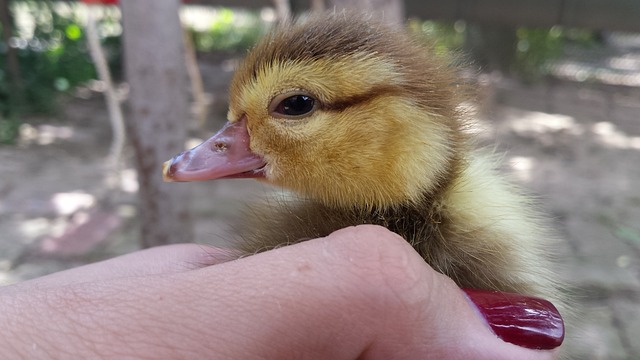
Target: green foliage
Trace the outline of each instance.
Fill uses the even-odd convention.
[[[557,26],[549,28],[527,28],[523,27],[515,29],[517,41],[517,47],[513,50],[515,54],[513,63],[511,67],[516,74],[527,80],[532,80],[548,74],[548,66],[551,61],[562,55],[564,49],[567,44],[590,47],[598,45],[597,36],[595,32],[589,30],[575,29],[567,29]],[[422,21],[413,19],[409,23],[409,28],[416,33],[423,34],[434,43],[437,51],[441,53],[456,52],[463,50],[465,46],[467,28],[464,21],[458,21],[454,23],[435,21]]]
[[[17,136],[19,132],[19,128],[21,123],[15,116],[7,117],[0,115],[0,144],[12,144]]]
[[[78,3],[69,3],[29,0],[13,1],[11,9],[14,16],[19,12],[22,17],[30,17],[26,23],[31,24],[31,28],[23,26],[14,26],[13,45],[17,52],[21,78],[19,83],[10,83],[9,76],[2,71],[0,78],[0,143],[8,143],[15,137],[22,115],[37,113],[42,114],[51,114],[56,112],[59,95],[70,92],[79,85],[97,77],[87,48],[83,24],[77,15]],[[6,55],[0,58],[0,69],[6,69]],[[5,53],[9,44],[1,43],[0,47]],[[116,42],[119,54],[119,38]]]
[[[425,35],[428,40],[434,43],[436,51],[441,54],[445,54],[451,51],[456,51],[462,49],[464,45],[466,25],[464,21],[458,21],[454,23],[450,23],[437,21],[421,21],[413,19],[409,21],[409,29],[415,33],[421,34]]]
[[[204,30],[189,29],[190,34],[193,38],[196,49],[200,51],[209,51],[218,50],[235,51],[244,50],[252,46],[264,33],[266,28],[264,24],[256,13],[248,12],[241,12],[226,8],[222,8],[215,11],[214,19],[208,28]]]
[[[558,27],[553,27],[550,29],[540,29],[520,28],[516,30],[517,39],[516,58],[514,66],[517,73],[518,73],[526,79],[534,79],[546,73],[545,67],[549,61],[559,57],[562,53],[564,39],[562,29]]]
[[[83,29],[79,26],[80,22],[71,11],[65,17],[58,13],[50,2],[30,1],[22,1],[21,3],[28,6],[35,22],[33,34],[27,45],[20,49],[20,63],[22,71],[24,91],[24,100],[29,106],[28,111],[43,113],[49,113],[55,110],[57,93],[69,91],[77,85],[95,77],[95,71],[88,53]]]
[[[514,66],[516,72],[524,78],[529,80],[538,78],[549,73],[549,65],[551,61],[560,57],[567,44],[571,44],[583,47],[593,47],[598,45],[597,36],[594,31],[579,29],[566,29],[559,26],[555,26],[550,28],[519,28],[515,31],[518,39],[516,59]]]

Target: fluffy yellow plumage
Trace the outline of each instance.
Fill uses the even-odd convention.
[[[266,181],[294,191],[298,198],[273,202],[251,212],[237,246],[244,253],[252,253],[303,240],[323,236],[342,227],[366,223],[382,225],[404,237],[437,270],[453,278],[460,286],[508,291],[541,296],[556,301],[560,299],[546,253],[553,238],[540,215],[532,209],[529,200],[497,174],[492,155],[472,150],[465,128],[467,119],[462,108],[466,95],[453,67],[423,44],[401,30],[391,29],[375,21],[352,15],[336,14],[316,18],[275,31],[262,40],[249,54],[232,81],[230,93],[229,125],[201,146],[179,155],[164,166],[165,179],[172,181],[201,180],[224,177],[263,177]]]

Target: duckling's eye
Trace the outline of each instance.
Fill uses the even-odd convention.
[[[277,96],[272,102],[272,108],[271,112],[273,116],[288,118],[300,118],[308,115],[316,109],[317,101],[311,96],[304,94],[297,94],[293,95]]]
[[[309,113],[313,108],[315,103],[314,99],[308,96],[304,95],[295,95],[285,99],[280,102],[274,111],[279,114],[293,116],[298,116]]]

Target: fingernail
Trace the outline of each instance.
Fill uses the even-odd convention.
[[[555,306],[547,300],[510,293],[471,289],[463,289],[463,290],[496,335],[505,341],[516,345],[532,349],[545,350],[553,349],[561,345],[564,339],[564,324],[561,316]]]

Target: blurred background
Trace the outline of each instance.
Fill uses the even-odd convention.
[[[464,65],[465,78],[478,87],[476,132],[482,143],[504,153],[504,171],[537,196],[564,240],[557,254],[562,261],[561,275],[568,291],[575,294],[575,308],[579,318],[566,348],[573,359],[640,359],[640,116],[640,2],[632,0],[404,0],[269,0],[215,1],[136,0],[119,4],[114,0],[70,1],[0,0],[0,92],[0,286],[156,245],[187,241],[224,244],[229,224],[244,203],[274,191],[252,180],[223,180],[206,183],[161,184],[160,163],[207,137],[225,122],[228,81],[248,48],[270,28],[292,16],[305,16],[324,9],[351,7],[367,10],[436,43],[436,50]]]

